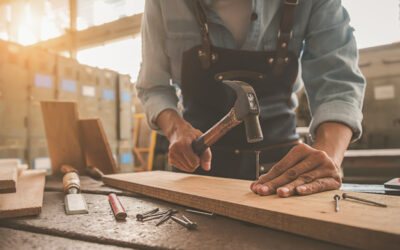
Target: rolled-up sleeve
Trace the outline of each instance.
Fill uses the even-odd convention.
[[[302,57],[303,78],[312,116],[313,117],[310,126],[310,131],[313,138],[315,138],[317,129],[322,123],[330,121],[344,124],[353,130],[353,136],[352,141],[359,139],[362,132],[361,121],[362,123],[362,106],[365,87],[365,80],[358,66],[358,53],[356,43],[353,34],[353,29],[349,24],[350,19],[347,12],[341,5],[341,1],[335,0],[326,0],[322,1],[314,1],[306,32],[305,42],[305,46]]]
[[[159,114],[166,109],[171,109],[175,110],[179,113],[177,106],[178,100],[175,89],[170,83],[170,69],[169,60],[165,51],[165,30],[160,3],[161,1],[155,0],[145,1],[145,9],[142,22],[142,62],[136,87],[138,95],[143,105],[150,127],[155,130],[159,130],[159,128],[156,124],[156,120]]]

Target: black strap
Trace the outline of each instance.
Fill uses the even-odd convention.
[[[283,6],[282,17],[280,25],[280,29],[278,33],[278,39],[276,51],[276,55],[274,69],[274,73],[277,75],[281,74],[286,63],[288,63],[289,58],[287,57],[288,51],[289,42],[292,38],[293,34],[293,26],[294,22],[295,10],[299,0],[283,0]]]
[[[196,18],[200,28],[202,39],[202,48],[198,51],[198,55],[202,65],[202,67],[206,69],[210,67],[212,57],[211,52],[211,42],[209,34],[208,25],[208,20],[203,2],[200,0],[194,0],[196,16]]]

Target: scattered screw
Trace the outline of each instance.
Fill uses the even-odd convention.
[[[171,210],[170,208],[165,214],[156,224],[156,226],[158,226],[165,222],[166,221],[170,218],[173,212],[172,208]]]
[[[147,212],[141,214],[137,214],[136,217],[138,221],[142,221],[146,216],[153,214],[159,211],[159,208],[154,208],[156,209],[153,209]]]
[[[214,213],[202,211],[195,210],[189,209],[185,209],[186,213],[187,212],[198,214],[209,216],[214,216]]]
[[[339,204],[340,196],[337,194],[333,197],[335,201],[335,211],[338,212],[339,210]]]
[[[357,197],[349,195],[345,193],[342,194],[343,199],[351,199],[360,201],[374,205],[382,207],[386,207],[388,206],[384,203],[373,201],[362,198]]]
[[[166,214],[169,213],[169,210],[166,211],[152,214],[151,214],[144,217],[143,218],[141,221],[147,221],[155,219],[160,218]],[[173,208],[171,214],[179,213],[178,212],[178,211],[174,209]]]
[[[171,219],[190,230],[197,228],[197,224],[195,223],[194,223],[188,219],[184,216],[183,215],[184,220],[178,218],[174,216],[171,216]]]

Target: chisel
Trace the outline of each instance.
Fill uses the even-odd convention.
[[[88,210],[86,202],[83,196],[80,192],[80,182],[78,172],[75,168],[69,165],[63,165],[61,168],[61,172],[64,174],[63,179],[63,187],[66,194],[64,199],[65,207],[66,214],[70,215],[77,214],[87,214]]]

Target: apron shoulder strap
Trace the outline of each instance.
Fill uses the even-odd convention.
[[[298,4],[299,0],[283,0],[283,6],[282,17],[280,25],[280,29],[278,32],[278,39],[276,51],[276,55],[274,69],[274,73],[277,75],[281,74],[286,63],[288,62],[289,58],[287,57],[289,41],[293,38],[293,28],[295,12],[295,9]]]
[[[206,10],[202,1],[203,0],[193,0],[195,7],[195,9],[196,19],[199,25],[202,39],[202,46],[200,50],[198,52],[198,56],[202,65],[203,68],[206,69],[210,67],[211,61],[213,56],[211,52],[211,40],[209,35],[208,24],[208,20],[206,12]]]

